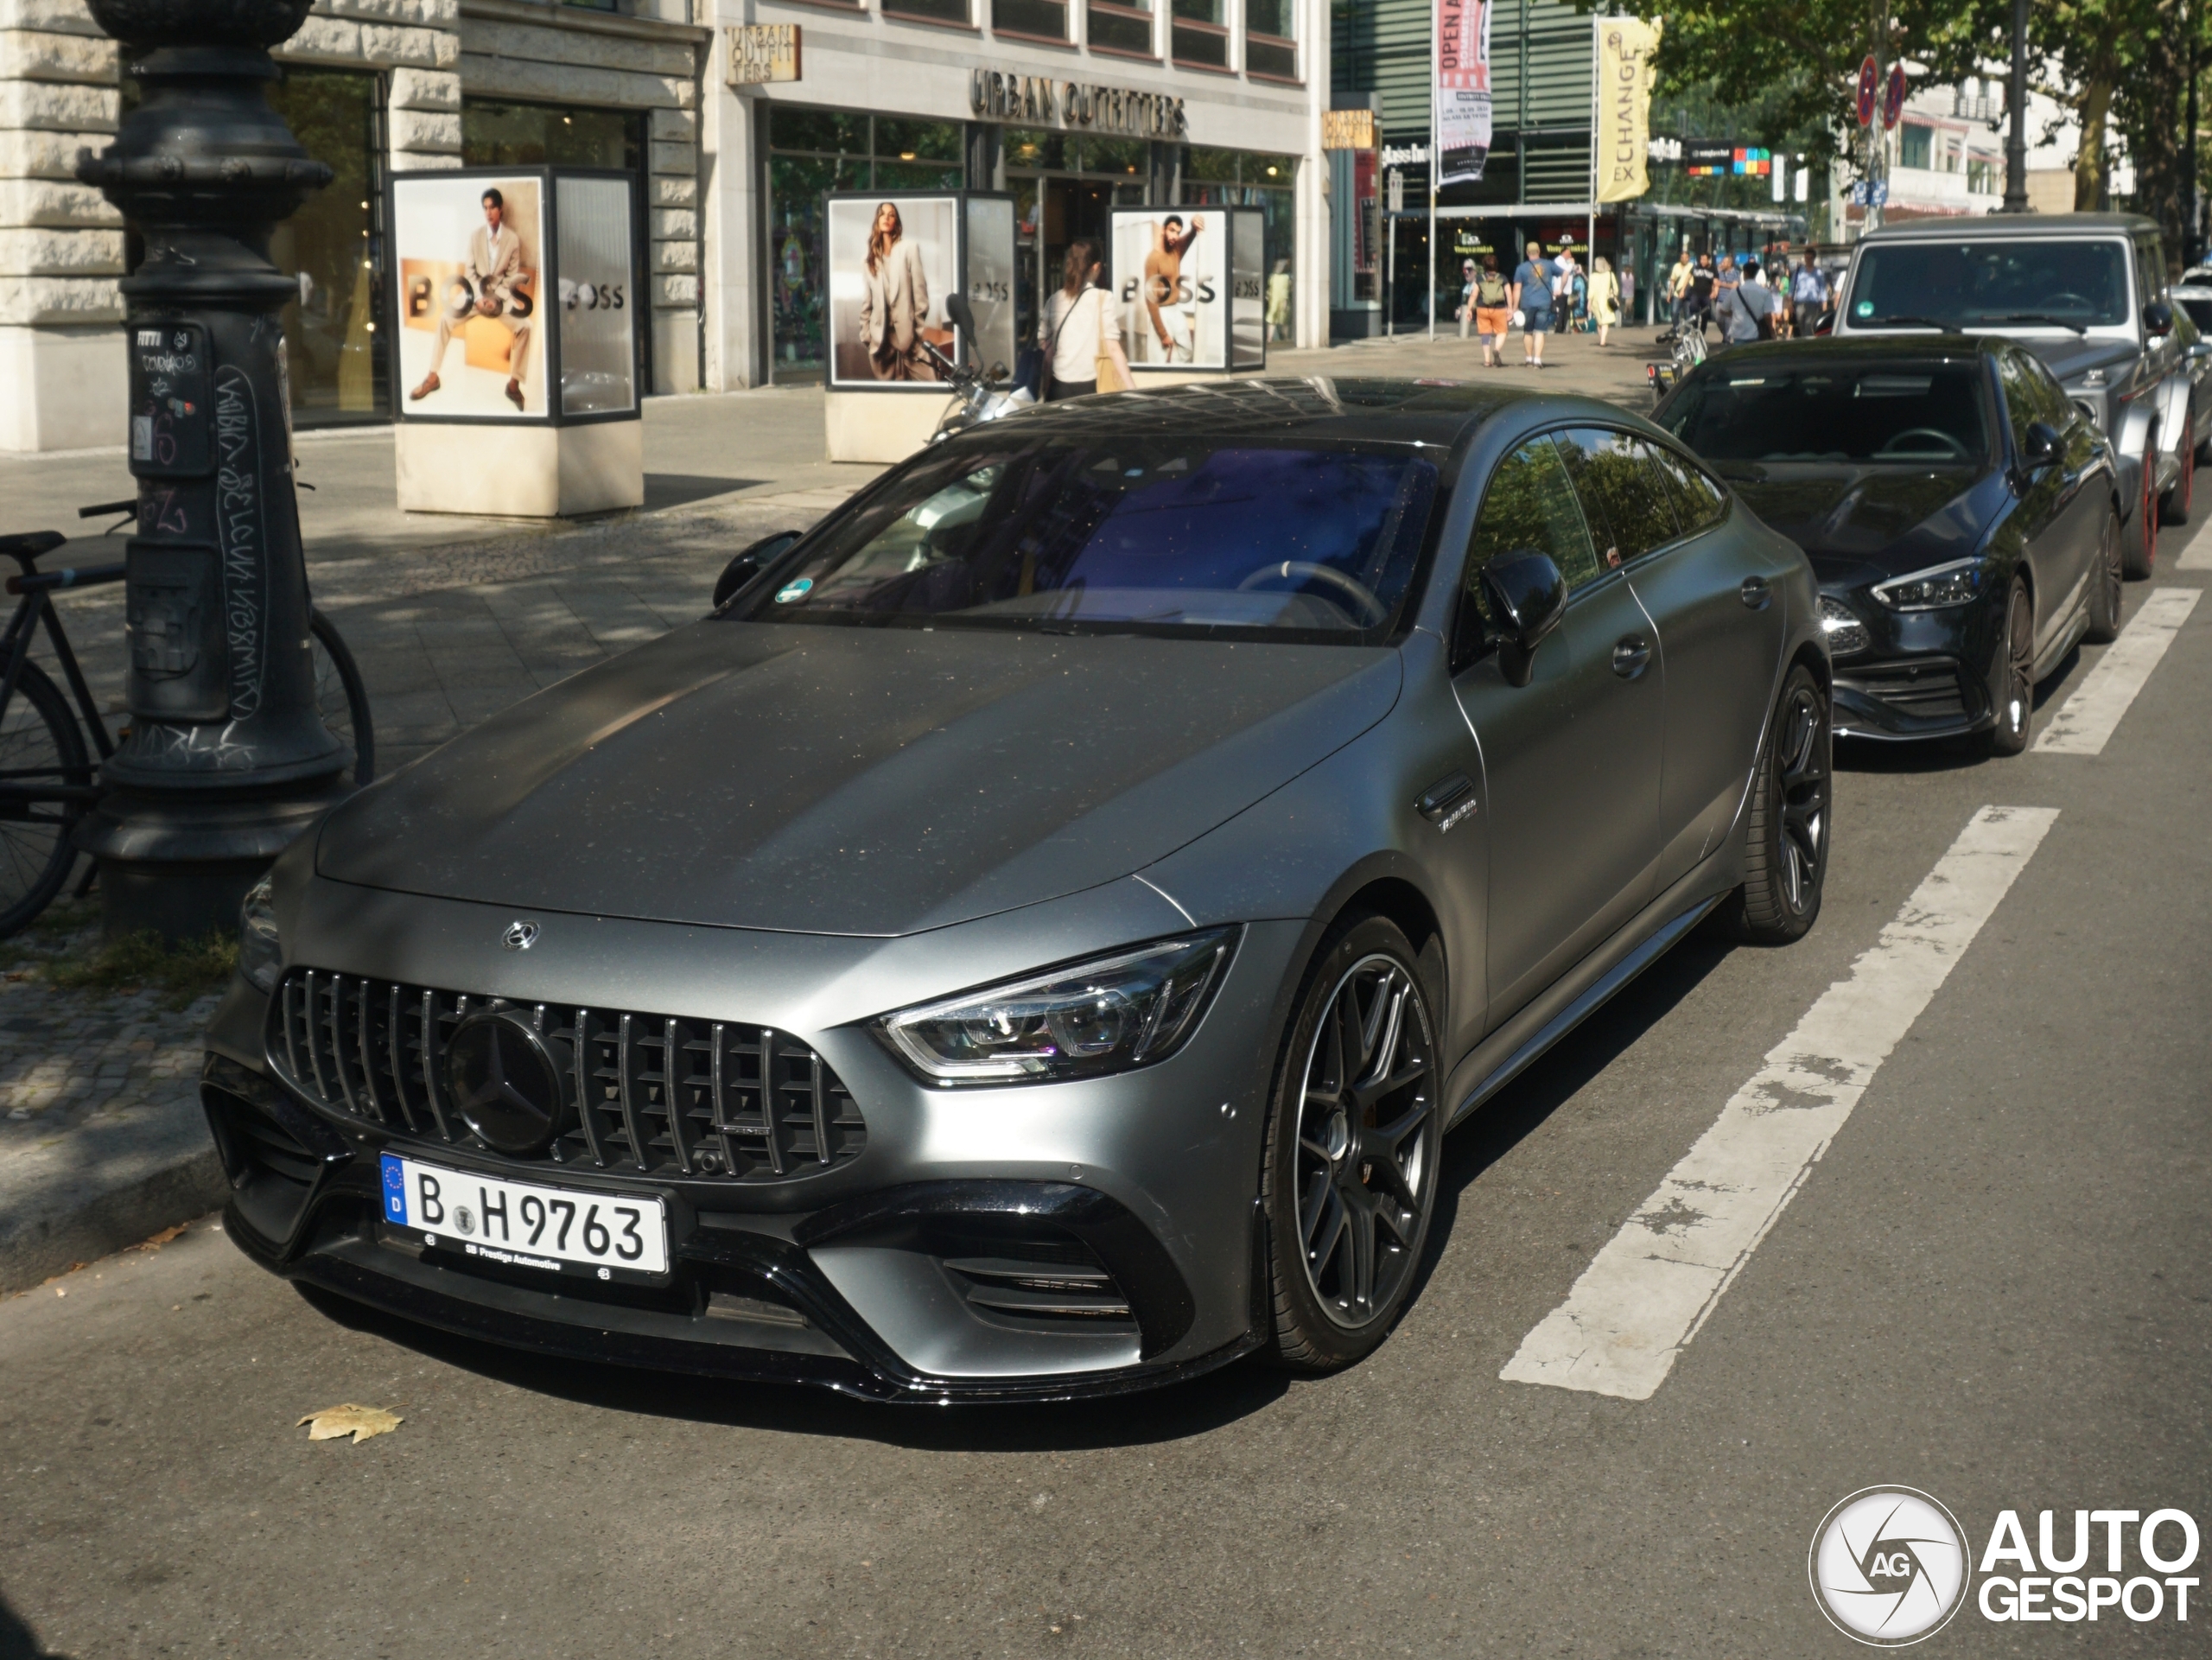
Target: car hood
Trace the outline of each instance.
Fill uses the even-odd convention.
[[[792,932],[893,935],[941,926],[1094,887],[1144,867],[1239,812],[1382,719],[1400,691],[1399,657],[1389,648],[709,622],[697,623],[527,699],[353,799],[327,819],[317,850],[317,872],[347,883],[543,910]]]
[[[2020,338],[2018,342],[2041,359],[2063,385],[2093,369],[2112,370],[2130,366],[2141,353],[2136,343],[2124,339],[2080,337],[2068,334],[2052,336],[2039,335]]]
[[[1764,522],[1801,546],[1826,580],[1831,567],[1871,568],[1892,574],[1971,554],[2005,494],[2001,474],[1981,475],[1976,468],[1917,468],[1771,463],[1723,465],[1724,475]]]

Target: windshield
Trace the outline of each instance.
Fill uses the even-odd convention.
[[[743,610],[751,620],[836,623],[923,623],[1082,632],[1245,633],[1269,639],[1364,639],[1392,626],[1409,592],[1439,480],[1435,466],[1410,449],[1359,450],[1116,437],[1081,443],[1061,439],[963,445],[914,462],[855,512],[794,549],[800,563],[783,569]]]
[[[2124,241],[2109,239],[2098,240],[2004,240],[1890,244],[1866,248],[1861,254],[1851,291],[1850,327],[1872,328],[1892,317],[1967,327],[2126,326],[2133,316]]]
[[[1729,373],[1724,366],[1693,377],[1657,419],[1697,454],[1714,461],[1936,464],[1980,463],[1989,451],[1979,368],[1969,365],[1918,366],[1895,364],[1776,369],[1757,373]]]

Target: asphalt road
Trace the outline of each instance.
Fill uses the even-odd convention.
[[[1978,1559],[2000,1510],[2058,1511],[2062,1551],[2075,1509],[2184,1510],[2212,1533],[2212,1217],[2206,1204],[2212,965],[2212,604],[2193,610],[2100,754],[1846,753],[1825,914],[1808,940],[1783,951],[1681,947],[1447,1143],[1446,1200],[1426,1284],[1381,1353],[1344,1376],[1298,1383],[1243,1366],[1167,1394],[1069,1409],[921,1410],[540,1363],[315,1304],[249,1265],[209,1223],[0,1306],[0,1657],[660,1655],[1849,1655],[1808,1589],[1808,1544],[1831,1505],[1873,1483],[1923,1488],[1950,1507]],[[1817,1001],[1878,942],[1979,811],[1990,805],[2056,810],[2041,840],[1649,1399],[1500,1380],[1500,1371]],[[2149,1622],[1991,1624],[1969,1601],[1923,1654],[2206,1653],[2212,1606]],[[309,1444],[297,1418],[341,1402],[391,1407],[405,1423],[374,1441]],[[2208,574],[2172,568],[2191,531],[2171,530],[2156,583],[2129,586],[2131,615],[2155,588],[2201,588]],[[2104,654],[2092,649],[2043,691],[2040,731]]]

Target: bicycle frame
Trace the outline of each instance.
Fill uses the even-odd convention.
[[[4,633],[0,633],[0,658],[4,658],[4,671],[0,671],[0,714],[13,703],[34,642],[42,625],[101,762],[112,756],[115,747],[51,599],[59,589],[102,585],[124,580],[123,563],[40,572],[32,556],[15,554],[22,573],[7,580],[6,589],[21,596]],[[80,801],[89,807],[105,792],[97,780],[82,785],[29,785],[0,779],[0,817],[19,815],[36,805],[60,800]]]

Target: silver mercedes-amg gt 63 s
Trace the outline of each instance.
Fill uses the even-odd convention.
[[[1704,918],[1751,941],[1789,941],[1814,922],[1829,852],[1829,672],[1808,562],[1657,427],[1594,400],[1449,384],[1252,381],[1069,402],[978,428],[899,465],[806,534],[772,538],[734,560],[712,615],[540,693],[352,799],[284,855],[245,905],[240,971],[208,1034],[202,1094],[232,1185],[231,1237],[272,1271],[416,1321],[539,1352],[931,1402],[1072,1397],[1164,1383],[1256,1352],[1306,1371],[1345,1366],[1381,1343],[1411,1293],[1437,1202],[1442,1135]]]

